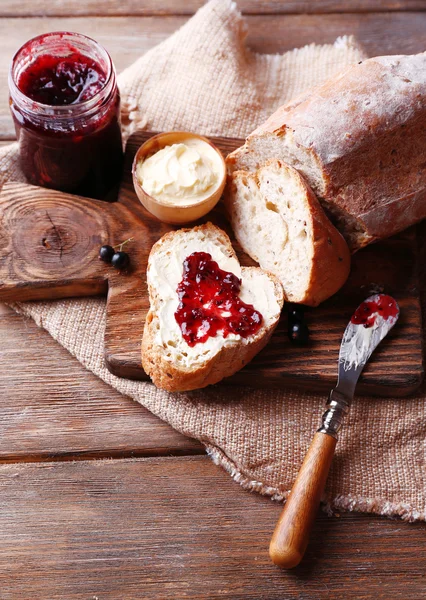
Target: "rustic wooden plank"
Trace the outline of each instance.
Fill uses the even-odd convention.
[[[202,445],[195,441],[180,434],[132,400],[123,396],[81,366],[70,354],[30,320],[17,315],[3,308],[0,317],[0,338],[2,342],[0,350],[0,420],[1,424],[0,447],[0,462],[10,461],[63,460],[97,457],[204,453]]]
[[[36,4],[30,0],[2,0],[0,7],[0,16],[5,17],[24,16],[106,16],[129,15],[191,15],[204,4],[206,0],[164,0],[160,3],[156,0],[125,0],[121,2],[114,0],[105,0],[101,3],[97,0],[78,0],[71,3],[60,0],[40,0]],[[349,0],[345,2],[341,0],[238,0],[238,7],[244,14],[298,14],[302,13],[317,14],[330,13],[402,11],[413,10],[426,10],[424,0]]]
[[[206,457],[174,458],[53,463],[0,466],[0,492],[2,500],[0,515],[0,587],[2,600],[14,600],[18,598],[84,600],[90,599],[115,600],[120,598],[211,600],[224,597],[236,600],[279,600],[293,598],[319,600],[345,598],[395,600],[418,600],[425,597],[426,526],[345,514],[338,519],[319,515],[308,551],[300,567],[290,573],[272,566],[267,555],[268,542],[281,507],[266,498],[244,491]]]
[[[383,13],[311,15],[293,15],[271,16],[263,15],[248,17],[249,29],[248,43],[251,49],[263,53],[270,53],[281,52],[313,42],[318,43],[333,43],[337,37],[346,34],[354,35],[363,46],[369,56],[385,54],[407,54],[425,51],[425,43],[426,13],[416,12],[404,12],[402,13]]]
[[[426,12],[397,12],[392,13],[301,15],[268,15],[247,17],[249,27],[248,44],[254,50],[265,53],[281,52],[313,42],[320,43],[330,43],[343,34],[355,34],[370,55],[393,53],[412,53],[425,51]],[[129,65],[142,54],[169,36],[188,19],[184,16],[144,17],[98,17],[89,19],[80,17],[60,18],[0,18],[0,37],[2,41],[2,52],[0,56],[0,139],[14,138],[14,129],[8,106],[7,72],[14,53],[27,39],[47,31],[62,30],[77,31],[94,37],[109,50],[119,72]]]

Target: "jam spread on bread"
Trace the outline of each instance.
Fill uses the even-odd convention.
[[[398,307],[394,299],[388,295],[380,294],[373,301],[369,300],[362,303],[360,305],[352,316],[351,321],[354,324],[362,324],[367,328],[372,327],[375,323],[376,318],[380,316],[385,320],[391,317],[398,317]]]
[[[220,331],[225,339],[230,333],[246,338],[254,334],[260,329],[263,319],[262,314],[251,305],[243,302],[239,296],[242,281],[232,273],[222,270],[209,253],[203,252],[194,252],[183,261],[183,277],[177,288],[179,303],[178,308],[175,313],[175,317],[184,338],[188,345],[192,347],[196,344],[205,342],[209,337],[214,337]]]

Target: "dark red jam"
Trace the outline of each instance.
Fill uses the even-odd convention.
[[[383,294],[375,295],[371,300],[364,301],[357,309],[351,318],[351,322],[355,324],[363,324],[367,329],[373,326],[377,317],[380,316],[385,320],[398,317],[399,312],[399,308],[395,300],[390,296]]]
[[[252,306],[243,302],[239,296],[242,281],[232,273],[221,269],[209,253],[201,252],[195,252],[186,258],[183,264],[183,277],[177,288],[179,303],[178,308],[175,313],[176,320],[180,327],[184,340],[192,347],[199,343],[203,343],[210,337],[214,337],[220,331],[225,339],[231,333],[246,338],[254,334],[260,329],[263,319],[262,314]]]
[[[10,77],[10,106],[19,143],[20,159],[22,169],[30,183],[95,198],[110,198],[121,177],[123,157],[120,121],[120,98],[116,82],[114,67],[106,51],[93,40],[79,34],[59,32],[40,36],[26,43],[14,57]]]
[[[39,103],[46,104],[51,106],[66,105],[85,101],[91,98],[105,86],[106,74],[94,60],[78,52],[74,52],[65,58],[45,54],[38,57],[23,71],[18,80],[18,87],[27,97]]]

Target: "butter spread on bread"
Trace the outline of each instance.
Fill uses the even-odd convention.
[[[414,55],[385,56],[369,59],[351,67],[277,110],[268,120],[249,136],[244,146],[229,155],[227,161],[229,169],[254,171],[268,159],[279,159],[297,168],[303,175],[354,251],[376,240],[390,236],[426,217],[426,53]]]
[[[283,293],[281,285],[274,276],[256,267],[241,267],[227,235],[218,227],[208,223],[191,229],[182,229],[166,234],[152,248],[148,263],[147,275],[150,303],[150,308],[145,324],[142,343],[142,362],[144,369],[158,387],[171,391],[182,391],[200,388],[215,383],[239,370],[246,364],[265,346],[278,322],[283,303]],[[182,277],[184,260],[194,252],[208,252],[223,270],[231,272],[241,279],[240,297],[245,303],[253,305],[263,316],[262,326],[257,333],[246,338],[232,333],[225,337],[219,332],[213,337],[208,337],[205,342],[190,346],[184,339],[175,317],[179,302],[177,289]]]

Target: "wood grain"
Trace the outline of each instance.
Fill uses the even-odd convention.
[[[0,469],[2,492],[0,563],[0,596],[6,600],[59,598],[93,600],[178,598],[252,600],[419,600],[425,597],[426,527],[355,514],[332,519],[319,515],[305,560],[294,572],[285,574],[271,565],[265,548],[281,508],[254,494],[247,494],[207,460],[168,459],[159,466],[154,459],[136,462],[136,467],[128,470],[126,461],[46,465],[13,465]],[[120,448],[124,438],[152,448],[177,447],[171,427],[144,429],[151,415],[81,369],[68,353],[32,323],[15,316],[0,329],[2,361],[7,348],[7,361],[0,364],[2,453],[23,451],[18,460],[30,460],[48,450],[52,459],[67,450]],[[7,69],[14,51],[28,38],[48,30],[71,28],[102,39],[120,70],[183,23],[186,18],[131,18],[0,19],[2,50],[0,57],[0,138],[9,140],[14,134],[7,106]],[[255,28],[257,17],[250,17],[249,43],[261,52],[273,46],[278,53],[292,46],[356,31],[370,54],[423,51],[425,25],[422,15],[372,15],[336,18],[279,16],[263,19],[261,36]],[[38,2],[1,0],[0,11],[28,17],[40,10],[78,15],[80,11],[144,11],[146,6],[158,7],[154,0],[101,0],[55,0]],[[356,10],[356,4],[377,10],[407,8],[424,9],[424,2],[381,0],[271,2],[263,5],[285,4],[296,12],[299,6],[308,12],[317,12],[322,5],[337,11]],[[203,0],[163,0],[161,7],[190,6],[190,10]],[[32,329],[28,355],[25,327]]]
[[[371,13],[260,15],[248,15],[248,46],[259,53],[279,53],[310,43],[331,43],[342,34],[355,34],[369,55],[423,52],[425,48],[426,12],[379,12]],[[0,18],[0,38],[2,42],[2,51],[0,55],[0,139],[12,139],[15,134],[8,106],[7,72],[14,53],[29,38],[47,31],[64,30],[81,32],[95,38],[108,49],[119,73],[148,50],[165,39],[188,20],[188,16],[162,16],[83,17],[9,18]],[[74,4],[68,3],[75,15]],[[114,7],[122,4],[114,2]]]
[[[1,425],[0,446],[0,462],[81,460],[90,458],[193,454],[204,453],[204,447],[198,442],[180,434],[140,405],[116,391],[87,370],[46,332],[38,328],[32,320],[4,310],[0,318],[0,399],[0,421]]]
[[[136,467],[128,470],[127,461],[47,465],[16,465],[0,468],[2,492],[0,563],[0,596],[6,600],[59,598],[92,600],[192,598],[199,600],[227,597],[236,600],[419,600],[426,596],[425,524],[414,525],[354,514],[332,519],[319,515],[305,560],[294,572],[285,573],[271,565],[265,548],[281,508],[254,494],[247,494],[207,460],[170,459],[137,461]],[[87,372],[44,332],[17,316],[1,328],[1,437],[3,457],[11,451],[22,460],[31,460],[47,450],[52,459],[64,450],[74,451],[122,448],[123,442],[146,444],[152,453],[179,446],[170,427],[144,429],[151,415]],[[103,39],[120,70],[183,23],[186,18],[131,18],[0,19],[2,50],[0,57],[0,138],[9,140],[14,134],[7,106],[7,69],[14,51],[28,38],[48,30],[71,28]],[[280,53],[289,47],[357,31],[370,54],[424,51],[424,25],[422,15],[349,15],[326,22],[323,17],[274,16],[260,36],[255,28],[257,17],[250,17],[249,43],[262,53],[264,46]],[[79,15],[79,11],[117,11],[155,9],[160,5],[153,0],[101,0],[52,1],[2,0],[0,10],[27,17],[38,12]],[[271,2],[261,2],[274,10],[277,3],[314,13],[324,6],[336,11],[357,10],[356,4],[377,10],[424,9],[424,2],[389,0],[328,0]],[[191,11],[203,0],[163,0],[161,7],[189,6]],[[25,328],[31,328],[28,354]]]
[[[114,0],[73,0],[39,0],[36,4],[30,0],[2,0],[0,7],[0,17],[29,16],[105,16],[128,15],[190,15],[203,6],[206,0],[164,0],[160,3],[156,0],[125,0],[121,2]],[[238,0],[238,7],[244,14],[282,14],[305,13],[318,14],[336,12],[372,12],[422,10],[426,8],[423,0],[348,0],[344,3],[340,0],[318,0],[314,2],[307,0]]]
[[[145,236],[141,236],[142,228],[137,217],[121,203],[99,201],[16,182],[8,182],[3,186],[0,197],[0,297],[2,301],[15,300],[21,301],[98,295],[105,294],[114,282],[123,287],[128,278],[140,280],[140,275],[133,266],[121,273],[98,259],[99,248],[106,243],[116,246],[132,237],[137,248],[142,246],[147,252]]]
[[[2,500],[0,515],[0,586],[2,600],[30,599],[35,600],[118,600],[177,600],[217,600],[222,597],[237,600],[342,600],[419,600],[425,596],[426,526],[346,514],[339,519],[319,515],[305,559],[295,571],[285,572],[272,565],[267,554],[268,540],[281,508],[266,498],[244,491],[206,457],[175,458],[8,465],[0,466],[0,492]]]

